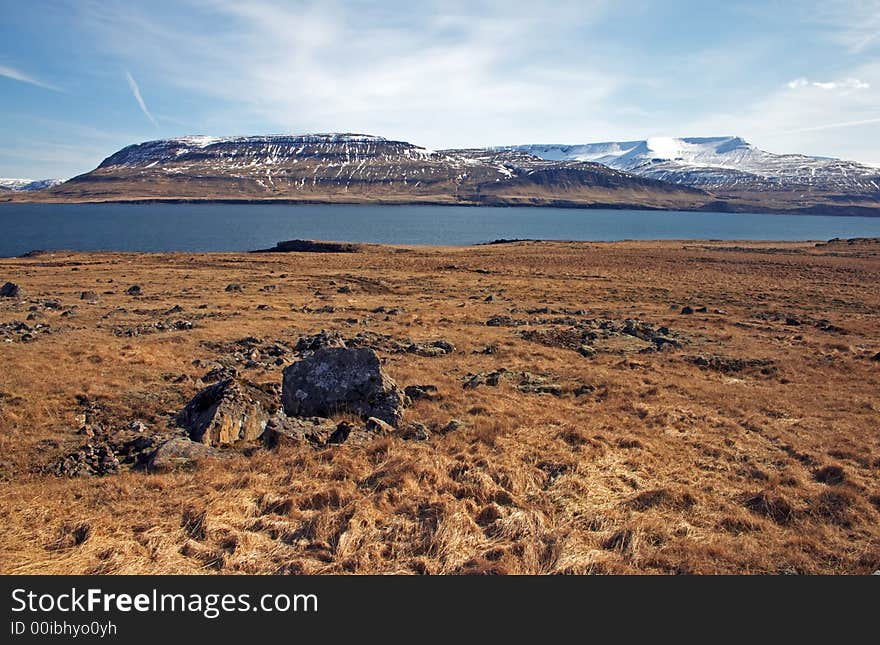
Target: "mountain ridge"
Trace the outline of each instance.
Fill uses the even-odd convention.
[[[546,144],[433,150],[404,141],[357,133],[320,133],[314,134],[217,137],[198,135],[148,141],[127,146],[107,157],[94,170],[35,193],[3,193],[3,201],[237,201],[241,202],[425,204],[535,206],[814,213],[880,215],[880,170],[854,162],[797,155],[777,155],[760,150],[739,137],[648,138],[643,140],[586,144]]]

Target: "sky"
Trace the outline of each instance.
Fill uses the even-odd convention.
[[[0,0],[0,177],[66,178],[91,170],[113,152],[131,143],[192,134],[225,135],[356,131],[410,142],[430,148],[633,140],[656,136],[739,136],[770,152],[831,156],[880,165],[880,0],[704,1],[590,0],[539,2],[531,0],[419,2],[185,0],[164,1]]]

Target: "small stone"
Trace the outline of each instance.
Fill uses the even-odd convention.
[[[142,295],[142,288],[138,285],[132,285],[125,290],[125,293],[130,296],[137,296]]]
[[[438,431],[442,434],[446,434],[450,432],[458,431],[466,427],[466,424],[462,421],[458,419],[453,418],[441,429]]]
[[[392,433],[396,430],[394,427],[382,420],[375,417],[370,417],[366,420],[365,429],[369,432],[382,435]]]
[[[688,306],[683,306],[680,313],[685,315],[689,315],[694,313],[694,309],[692,307]]]
[[[417,422],[413,422],[405,426],[398,434],[403,440],[424,441],[428,440],[430,437],[430,432],[425,425]]]
[[[348,294],[352,293],[352,289],[349,285],[345,285],[338,288],[337,292],[341,294]]]
[[[97,300],[99,296],[96,292],[92,291],[83,291],[80,295],[80,300],[93,301]]]
[[[242,292],[243,288],[241,284],[235,283],[230,283],[225,287],[225,291],[228,292]]]

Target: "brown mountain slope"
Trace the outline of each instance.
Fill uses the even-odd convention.
[[[22,198],[37,201],[217,200],[269,200],[319,202],[437,203],[470,205],[509,204],[662,208],[698,208],[712,200],[704,191],[635,176],[594,163],[574,162],[547,162],[523,153],[463,150],[433,151],[407,143],[365,135],[324,134],[320,135],[223,138],[193,137],[149,142],[127,147],[106,159],[98,168],[49,190]]]

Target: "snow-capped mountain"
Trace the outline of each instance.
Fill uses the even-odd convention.
[[[27,192],[41,190],[58,185],[65,181],[62,179],[43,179],[39,180],[15,178],[0,178],[0,191]]]
[[[104,160],[97,168],[50,190],[54,199],[102,201],[160,199],[197,200],[278,200],[328,202],[344,202],[486,204],[628,205],[661,208],[697,208],[710,197],[701,191],[637,176],[594,163],[575,161],[548,161],[516,151],[458,150],[432,150],[406,142],[368,135],[331,133],[319,134],[231,137],[192,136],[147,142],[125,147]]]
[[[547,159],[591,161],[644,176],[721,193],[729,191],[800,190],[839,193],[880,194],[880,170],[855,162],[793,154],[774,154],[759,149],[739,137],[680,138],[657,137],[639,141],[611,142],[571,145],[525,145],[512,148]]]

